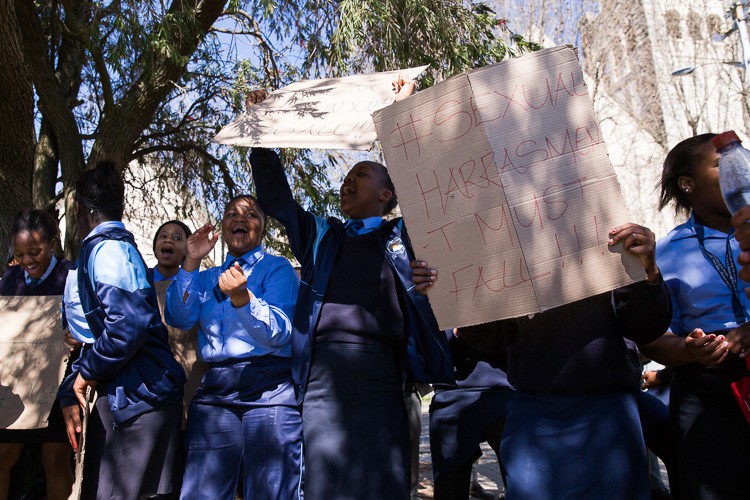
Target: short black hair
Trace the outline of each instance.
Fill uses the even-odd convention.
[[[152,246],[153,251],[156,252],[156,247],[157,241],[159,234],[163,228],[167,225],[172,224],[178,225],[185,233],[186,238],[190,236],[192,233],[191,229],[184,223],[178,220],[169,220],[160,225],[156,231],[154,235]]]
[[[711,133],[705,133],[683,140],[671,149],[664,160],[661,178],[657,188],[661,187],[660,199],[658,207],[660,211],[674,200],[675,214],[688,213],[693,208],[679,185],[679,177],[692,175],[696,163],[699,159],[697,155],[700,149],[717,134]]]
[[[38,231],[45,242],[50,243],[54,241],[60,242],[58,222],[48,212],[36,209],[27,209],[17,213],[14,218],[11,229],[11,237],[15,237],[22,232],[29,232]]]
[[[82,206],[99,215],[99,218],[106,220],[121,220],[124,212],[124,184],[118,162],[110,159],[98,161],[95,167],[80,174],[76,184],[76,199]]]

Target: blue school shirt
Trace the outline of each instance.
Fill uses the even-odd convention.
[[[358,235],[366,234],[379,228],[385,220],[378,216],[374,216],[363,219],[351,219],[346,222],[345,226],[347,230],[347,234],[354,232]],[[351,226],[361,226],[356,229]]]
[[[246,358],[271,354],[284,357],[291,357],[291,324],[298,288],[298,278],[290,263],[284,258],[267,254],[260,246],[240,257],[246,262],[242,266],[252,298],[248,304],[241,308],[235,308],[228,297],[223,299],[215,290],[221,275],[236,258],[228,255],[222,266],[200,271],[185,272],[181,267],[173,284],[167,289],[165,314],[165,322],[174,327],[187,330],[199,323],[198,358],[207,362],[216,362],[234,358]]]
[[[131,293],[137,290],[150,288],[147,277],[147,270],[142,264],[140,255],[135,247],[123,241],[113,240],[106,240],[97,244],[93,250],[87,263],[90,277],[96,289],[96,283],[110,285]],[[84,315],[79,294],[78,271],[74,269],[68,273],[63,299],[65,314],[71,334],[77,341],[88,344],[94,344],[95,338]],[[114,227],[125,229],[124,223],[117,221],[106,221],[93,229],[86,238],[90,238]],[[126,261],[131,265],[122,265]]]
[[[732,307],[732,293],[710,261],[701,252],[696,232],[697,222],[693,214],[688,221],[676,227],[666,236],[658,241],[656,247],[656,261],[670,293],[673,309],[673,315],[669,329],[678,336],[687,336],[694,328],[700,328],[706,332],[712,332],[732,329],[738,327]],[[739,244],[733,236],[711,228],[703,226],[705,248],[719,259],[722,265],[726,266],[726,245],[728,237],[735,268],[740,271],[736,260],[740,252]],[[750,285],[737,277],[737,292],[747,322],[750,301],[743,290]]]
[[[173,281],[176,279],[175,276],[173,276],[169,278],[164,277],[158,270],[156,266],[155,266],[151,269],[153,269],[153,281],[155,282],[167,280]]]

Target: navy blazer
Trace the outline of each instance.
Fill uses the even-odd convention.
[[[182,399],[185,374],[180,364],[175,360],[168,342],[167,331],[161,320],[152,277],[147,278],[151,287],[131,292],[105,284],[96,283],[95,288],[88,273],[88,263],[91,252],[103,240],[120,240],[136,246],[131,233],[121,228],[112,228],[84,240],[78,263],[78,278],[80,299],[89,326],[96,340],[95,344],[84,345],[80,357],[73,365],[71,374],[66,377],[58,393],[61,407],[77,404],[72,385],[79,372],[85,380],[105,381],[109,402],[116,425],[141,414],[164,407]],[[141,257],[141,265],[146,267]]]
[[[303,209],[294,199],[278,155],[269,149],[254,148],[250,157],[258,201],[264,212],[280,221],[286,229],[292,251],[301,265],[301,280],[293,322],[292,343],[292,373],[298,392],[298,402],[304,398],[310,367],[314,334],[334,262],[346,232],[343,221],[333,217],[327,218],[318,217]],[[409,263],[414,257],[402,220],[399,218],[388,222],[387,231],[378,231],[381,240],[379,245],[403,289],[405,301],[404,320],[406,332],[406,354],[403,368],[409,382],[454,384],[453,366],[445,335],[440,331],[427,297],[416,291]]]

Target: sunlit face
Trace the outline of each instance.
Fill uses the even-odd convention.
[[[719,180],[719,161],[720,155],[710,141],[700,146],[699,158],[695,163],[689,179],[693,181],[689,184],[691,191],[690,201],[699,217],[712,213],[723,216],[731,216],[722,197]]]
[[[155,250],[155,255],[159,265],[166,268],[174,268],[179,266],[184,259],[187,251],[187,235],[182,227],[173,223],[169,223],[162,227],[156,237]]]
[[[222,221],[222,234],[230,254],[235,257],[239,257],[260,245],[265,227],[265,215],[253,200],[249,198],[239,198],[227,205]]]
[[[40,231],[34,231],[21,231],[13,237],[14,259],[31,277],[38,279],[43,276],[50,264],[53,255],[52,251],[55,243],[54,239],[47,242]]]
[[[371,162],[359,162],[347,174],[340,189],[340,206],[343,213],[354,219],[362,219],[374,216],[382,216],[385,205],[390,196],[390,192],[385,186],[385,178],[383,173],[377,165]]]

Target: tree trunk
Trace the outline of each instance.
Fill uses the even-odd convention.
[[[43,31],[33,3],[26,0],[15,0],[15,5],[18,23],[23,29],[23,53],[30,70],[44,116],[48,120],[56,138],[63,180],[66,192],[73,186],[78,176],[85,168],[83,149],[79,130],[72,111],[68,104],[64,89],[61,89],[53,70],[48,54]],[[66,211],[65,257],[75,258],[79,244],[74,229],[74,213]]]
[[[57,146],[56,138],[48,120],[43,117],[40,128],[39,140],[36,145],[33,167],[33,204],[35,208],[46,210],[53,212],[52,202],[55,197],[55,187],[57,180],[58,163]]]
[[[99,134],[93,146],[88,162],[90,167],[101,159],[109,157],[125,162],[132,160],[133,145],[152,120],[160,104],[173,88],[174,82],[178,81],[185,71],[189,57],[196,49],[208,31],[224,10],[227,0],[206,0],[199,3],[194,13],[196,33],[184,33],[179,41],[178,54],[184,57],[184,61],[180,62],[156,51],[143,55],[150,61],[145,68],[143,74],[116,105],[111,108],[105,108],[99,127]],[[182,0],[174,0],[169,10],[172,13],[186,11],[192,7]]]
[[[0,254],[2,258],[0,270],[4,271],[6,267],[5,256],[10,244],[10,229],[15,212],[32,206],[32,170],[35,140],[34,123],[34,99],[31,79],[23,57],[21,34],[12,0],[0,0],[0,45],[0,144],[0,184],[7,187],[3,189],[3,195],[0,199]]]

